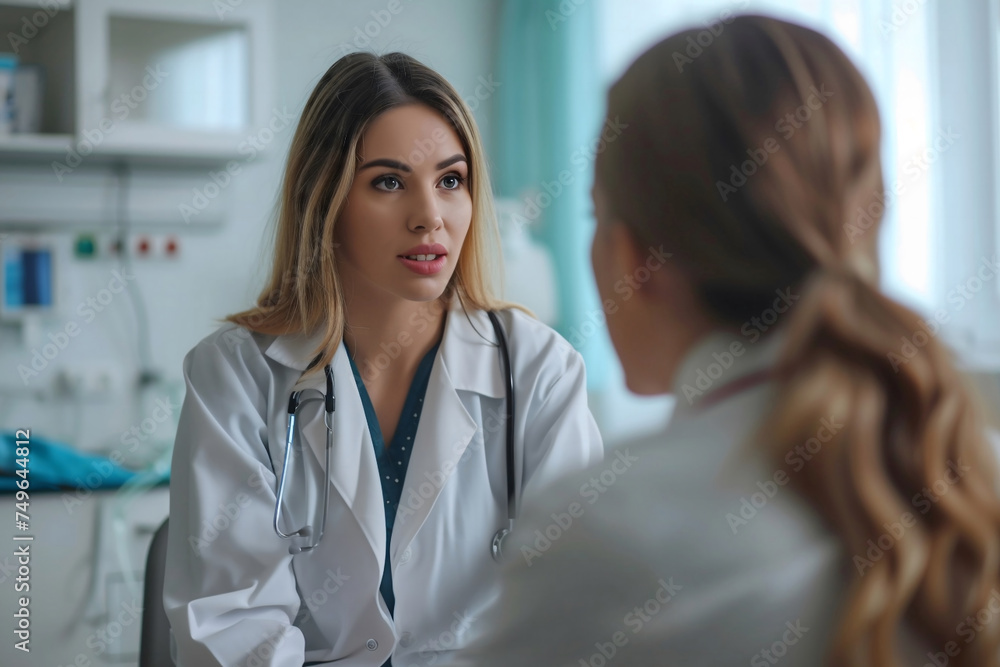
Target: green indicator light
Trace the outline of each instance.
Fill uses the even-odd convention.
[[[96,244],[93,236],[89,235],[80,235],[75,242],[75,256],[82,258],[91,258],[95,256],[96,252]]]

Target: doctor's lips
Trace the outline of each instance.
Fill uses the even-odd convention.
[[[423,244],[414,247],[397,257],[402,264],[415,273],[422,275],[432,275],[441,271],[447,260],[447,250],[442,244]]]

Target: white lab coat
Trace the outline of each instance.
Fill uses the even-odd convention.
[[[791,487],[790,480],[811,458],[809,450],[791,450],[780,466],[743,447],[774,399],[773,382],[737,383],[716,402],[709,395],[732,381],[755,376],[774,365],[781,340],[773,337],[759,341],[719,333],[705,338],[686,356],[672,384],[677,403],[666,430],[608,450],[602,464],[561,482],[542,506],[526,514],[508,540],[501,601],[487,619],[496,632],[470,648],[452,655],[449,665],[483,667],[522,665],[618,667],[737,665],[799,667],[821,666],[840,618],[843,595],[858,573],[837,536]],[[919,665],[927,649],[908,631],[900,634],[907,665]],[[833,415],[815,424],[819,444],[842,426]],[[744,352],[734,357],[731,346],[738,341]]]
[[[371,438],[345,347],[341,343],[333,360],[336,399],[329,510],[326,532],[318,548],[292,556],[271,528],[277,483],[263,443],[269,442],[276,471],[280,475],[285,439],[287,400],[294,387],[326,388],[322,372],[304,384],[298,381],[311,360],[317,340],[301,336],[266,337],[227,325],[198,344],[184,360],[187,393],[180,417],[172,468],[170,525],[164,603],[171,625],[177,662],[183,667],[282,665],[299,667],[304,662],[381,666],[392,652],[394,666],[430,665],[489,631],[480,620],[498,596],[499,566],[490,557],[494,533],[506,524],[505,385],[493,328],[483,311],[464,312],[457,304],[448,313],[444,335],[431,372],[390,545],[395,604],[393,619],[379,592],[386,552],[384,505]],[[516,391],[517,492],[525,509],[533,495],[565,474],[581,470],[603,458],[601,439],[587,404],[585,372],[580,354],[550,328],[516,310],[500,313],[508,338]],[[303,426],[318,489],[327,433],[318,408]],[[320,491],[313,491],[312,503],[321,501]]]

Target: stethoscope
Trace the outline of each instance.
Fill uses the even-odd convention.
[[[512,530],[516,516],[515,485],[514,412],[514,401],[515,389],[507,339],[495,312],[486,311],[495,331],[499,342],[501,359],[506,378],[506,473],[507,495],[507,526],[497,531],[491,543],[492,558],[499,562],[503,555],[503,542]],[[290,394],[287,411],[286,445],[284,454],[282,471],[279,477],[273,522],[275,533],[282,539],[313,538],[313,528],[307,523],[302,527],[289,533],[283,532],[280,527],[280,519],[286,484],[286,473],[289,467],[290,453],[295,443],[296,420],[298,408],[310,398],[304,392],[318,392],[314,389],[294,391]],[[327,391],[321,395],[324,401],[324,421],[327,431],[326,439],[325,470],[327,477],[324,484],[322,517],[316,539],[305,546],[295,545],[289,547],[289,553],[296,554],[316,548],[322,538],[326,527],[330,482],[328,478],[330,468],[333,443],[333,418],[335,410],[335,382],[331,365],[327,364],[324,368]]]

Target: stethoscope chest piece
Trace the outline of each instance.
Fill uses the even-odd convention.
[[[511,532],[510,528],[504,528],[496,532],[492,542],[492,557],[498,563],[502,561],[503,555],[503,542]]]

